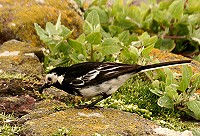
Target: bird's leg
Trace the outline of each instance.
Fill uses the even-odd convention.
[[[78,106],[78,108],[90,108],[95,107],[96,104],[104,99],[108,98],[110,95],[108,95],[104,93],[103,93],[101,98],[100,98],[93,102],[89,104],[81,105]]]

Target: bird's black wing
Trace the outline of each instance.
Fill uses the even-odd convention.
[[[108,80],[116,78],[121,75],[135,71],[141,67],[140,65],[135,65],[116,63],[110,63],[92,62],[84,62],[86,63],[81,63],[68,67],[67,71],[65,72],[64,81],[65,83],[69,83],[70,85],[71,86],[78,89],[78,88],[82,88],[87,86],[99,84]]]

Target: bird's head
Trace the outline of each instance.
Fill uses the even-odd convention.
[[[43,89],[48,88],[51,86],[53,86],[57,84],[62,84],[63,80],[64,80],[64,76],[62,75],[58,75],[57,73],[53,72],[52,73],[48,73],[45,77],[44,81],[45,81],[44,85],[39,89],[39,92],[42,93],[43,91]]]

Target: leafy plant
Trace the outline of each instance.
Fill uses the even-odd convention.
[[[39,35],[41,40],[47,45],[48,49],[49,50],[44,50],[45,55],[49,57],[46,57],[45,59],[45,64],[51,63],[49,64],[52,65],[57,65],[67,63],[69,59],[68,52],[70,51],[70,47],[68,45],[67,47],[66,39],[71,35],[72,31],[71,31],[66,27],[62,25],[61,24],[61,16],[59,15],[56,25],[51,24],[53,23],[47,22],[46,24],[46,28],[45,30],[40,27],[37,23],[34,23],[37,34]]]
[[[144,64],[144,58],[148,58],[151,51],[154,47],[157,40],[157,36],[151,36],[145,32],[141,36],[136,36],[132,35],[129,31],[125,31],[116,36],[112,36],[108,33],[105,32],[100,23],[101,22],[98,14],[96,10],[92,10],[88,15],[85,20],[83,27],[84,34],[83,32],[77,39],[71,39],[69,34],[73,33],[69,29],[62,25],[60,20],[62,15],[59,15],[57,22],[54,26],[51,22],[47,22],[45,30],[36,23],[34,24],[38,35],[39,35],[41,40],[48,46],[48,50],[45,49],[45,53],[46,57],[45,66],[56,66],[64,64],[70,65],[76,63],[88,61],[111,61],[124,62],[128,61],[131,63],[139,62]]]
[[[109,32],[112,36],[116,36],[123,32],[123,31],[128,30],[131,34],[136,35],[140,35],[145,31],[152,35],[158,35],[158,40],[155,47],[164,50],[171,51],[177,53],[182,53],[187,56],[193,57],[197,60],[199,60],[200,40],[200,5],[198,0],[188,0],[190,1],[182,0],[163,0],[158,3],[154,0],[150,0],[146,3],[142,3],[138,6],[131,4],[135,1],[131,0],[126,1],[122,0],[115,0],[112,4],[108,4],[108,0],[96,1],[98,0],[93,0],[93,1],[88,8],[85,8],[86,15],[92,10],[96,10],[101,18],[101,24],[103,28],[106,32]],[[84,9],[84,2],[82,2],[82,6]]]
[[[182,77],[181,79],[177,79],[176,75],[169,69],[165,69],[164,73],[160,70],[158,71],[159,75],[161,75],[166,74],[166,78],[165,76],[161,81],[157,80],[153,81],[151,90],[150,91],[160,97],[158,100],[158,105],[162,107],[174,109],[175,108],[184,111],[188,114],[196,119],[200,120],[200,100],[199,95],[195,94],[196,90],[200,88],[200,74],[198,73],[193,75],[192,72],[191,68],[187,66],[183,66],[182,73]]]

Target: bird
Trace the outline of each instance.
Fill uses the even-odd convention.
[[[127,64],[111,62],[84,62],[72,65],[68,67],[57,67],[48,72],[45,77],[45,81],[41,88],[39,88],[39,92],[41,95],[44,89],[53,86],[75,96],[81,96],[85,98],[90,98],[98,96],[102,96],[100,98],[95,101],[91,102],[93,103],[83,105],[79,105],[80,108],[88,108],[95,107],[96,104],[104,99],[108,98],[110,96],[115,92],[117,91],[120,86],[121,86],[130,78],[135,74],[141,72],[157,69],[165,67],[177,66],[178,65],[183,65],[191,63],[191,60],[182,60],[178,61],[172,61],[153,64],[142,66],[143,65],[133,64]]]

